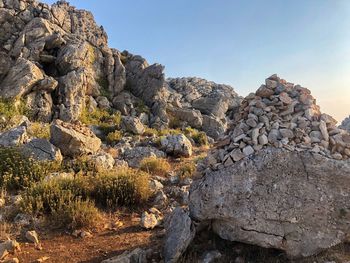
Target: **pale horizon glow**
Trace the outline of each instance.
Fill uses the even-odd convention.
[[[110,47],[141,55],[151,63],[160,63],[165,65],[166,77],[189,77],[194,76],[233,86],[236,92],[243,96],[255,91],[263,83],[265,78],[275,73],[290,82],[309,88],[321,107],[322,112],[330,114],[340,122],[350,114],[350,0],[293,0],[288,1],[272,0],[224,0],[220,1],[202,0],[178,0],[174,1],[154,0],[147,1],[137,0],[104,0],[94,1],[70,0],[71,4],[80,9],[85,9],[92,12],[98,24],[103,26],[108,34]],[[44,0],[44,2],[51,4],[56,1]]]

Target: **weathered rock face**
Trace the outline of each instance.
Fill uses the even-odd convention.
[[[344,119],[339,127],[339,128],[344,129],[350,132],[350,115],[348,118]]]
[[[123,116],[121,125],[122,129],[128,132],[130,132],[137,135],[143,134],[144,130],[145,132],[145,128],[144,126],[138,118],[128,117],[124,117]]]
[[[231,86],[219,84],[198,78],[176,78],[176,79],[167,79],[167,87],[170,94],[168,98],[168,110],[170,114],[179,120],[185,122],[190,126],[204,131],[210,136],[216,139],[223,135],[227,128],[226,122],[233,118],[235,113],[238,109],[242,99],[237,94]]]
[[[350,191],[350,160],[342,161],[331,159],[315,153],[290,151],[283,149],[268,148],[250,157],[246,158],[232,166],[208,174],[194,184],[190,192],[190,212],[193,219],[203,221],[212,221],[214,231],[225,239],[258,245],[264,247],[284,250],[290,257],[310,256],[344,241],[350,232],[350,216],[348,203]]]
[[[64,156],[74,157],[79,156],[85,154],[89,154],[97,152],[100,148],[101,144],[101,140],[94,135],[89,128],[79,125],[65,123],[59,120],[57,120],[50,126],[51,136],[50,142],[54,145],[59,148]]]

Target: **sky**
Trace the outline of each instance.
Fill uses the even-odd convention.
[[[236,92],[243,96],[256,91],[267,77],[275,73],[290,82],[309,88],[324,112],[330,114],[340,121],[350,114],[350,0],[344,0],[141,0],[71,0],[70,3],[78,8],[92,11],[98,24],[103,25],[109,37],[109,45],[122,51],[127,50],[134,54],[138,54],[147,59],[149,63],[161,63],[165,66],[166,77],[189,77],[194,76],[233,86]],[[51,4],[56,1],[44,0],[44,2]]]

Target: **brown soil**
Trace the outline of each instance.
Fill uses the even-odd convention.
[[[87,238],[76,238],[69,233],[49,232],[44,233],[38,231],[42,246],[42,250],[37,250],[33,244],[21,242],[21,252],[16,253],[16,257],[23,263],[39,262],[37,260],[44,257],[49,257],[45,262],[52,263],[99,263],[105,259],[121,254],[126,251],[132,250],[138,247],[145,248],[157,248],[160,244],[163,237],[162,232],[160,228],[151,231],[147,231],[141,228],[138,222],[129,220],[131,218],[126,218],[120,221],[125,225],[113,230],[105,230],[92,232],[93,237]]]

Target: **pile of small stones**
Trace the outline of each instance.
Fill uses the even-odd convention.
[[[269,146],[283,148],[292,151],[311,151],[332,158],[340,160],[350,158],[350,133],[336,127],[337,120],[326,114],[322,114],[309,90],[299,85],[295,85],[279,78],[277,75],[271,75],[265,82],[256,92],[248,95],[243,101],[240,108],[240,112],[230,130],[229,134],[217,143],[217,147],[211,153],[207,159],[210,168],[215,170],[232,165],[244,158],[251,155],[265,147]]]

